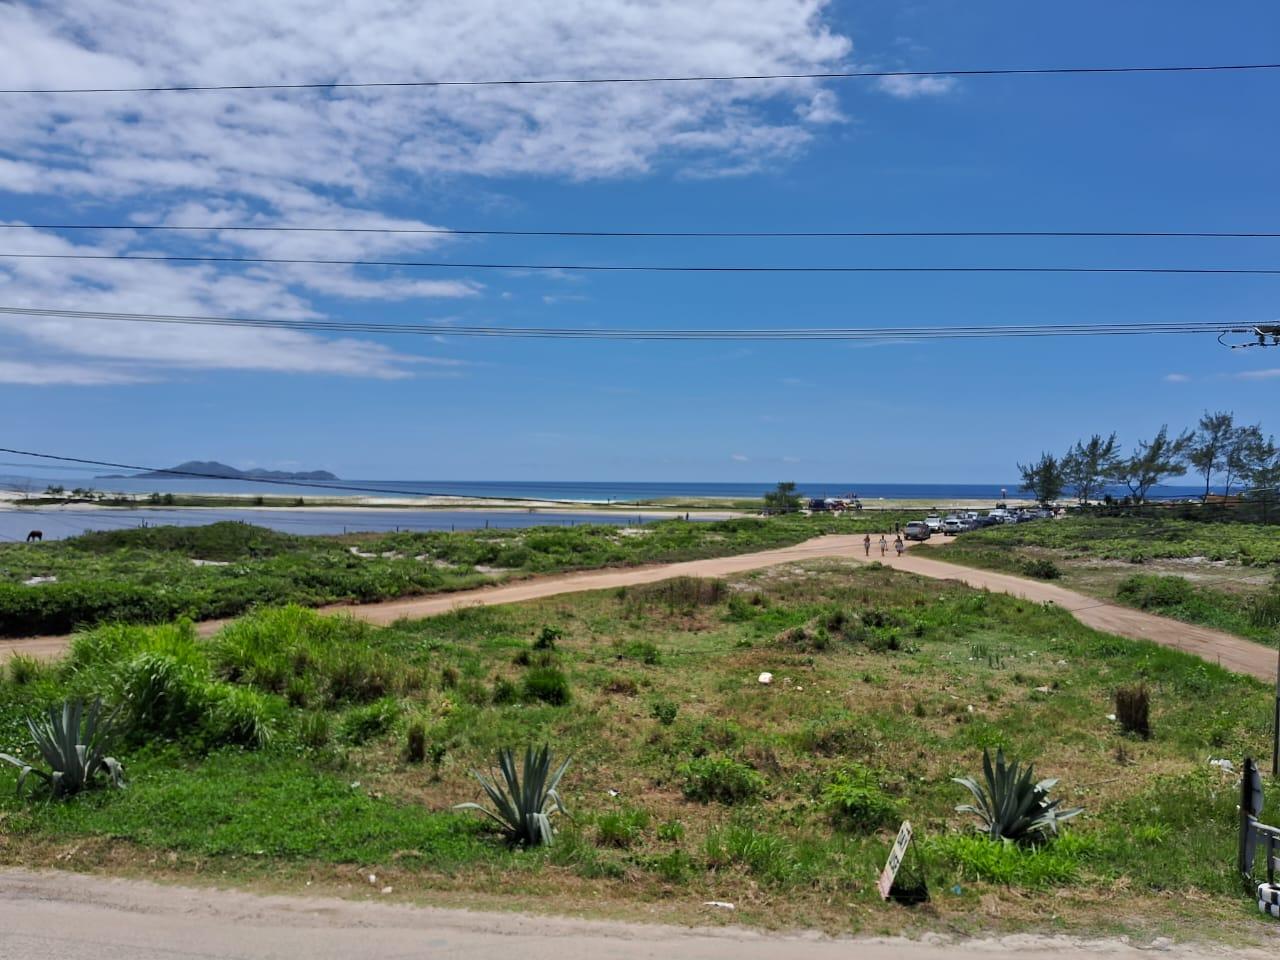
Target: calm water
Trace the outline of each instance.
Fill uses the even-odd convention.
[[[178,493],[230,493],[324,497],[330,495],[385,494],[395,496],[432,495],[609,503],[675,497],[760,498],[775,483],[607,482],[571,481],[435,481],[341,480],[330,483],[296,484],[198,478],[116,479],[80,476],[53,481],[43,477],[28,481],[35,492],[54,482],[67,487],[86,486],[101,491],[131,493],[171,492]],[[1002,486],[1013,493],[1018,485],[1014,482],[987,484],[882,484],[843,481],[799,483],[799,488],[804,496],[819,497],[857,494],[865,499],[969,499],[998,497]]]
[[[293,534],[337,534],[360,531],[388,532],[397,530],[438,531],[497,528],[604,523],[624,526],[652,520],[635,515],[583,513],[472,511],[401,511],[397,510],[327,511],[252,510],[212,508],[186,509],[122,509],[74,510],[53,507],[0,510],[0,541],[23,540],[31,529],[40,529],[46,540],[69,538],[90,530],[111,530],[164,525],[197,525],[229,520],[243,521]]]

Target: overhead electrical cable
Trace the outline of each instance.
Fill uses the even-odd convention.
[[[1280,69],[1280,63],[1264,62],[1234,63],[1112,66],[1071,66],[1016,68],[975,68],[932,70],[859,70],[742,74],[675,75],[632,77],[573,77],[509,79],[439,79],[435,80],[331,81],[260,83],[197,83],[158,85],[0,89],[0,95],[188,93],[197,92],[279,91],[411,88],[565,86],[578,85],[647,84],[761,81],[909,78],[1047,76],[1257,72]]]
[[[456,337],[600,340],[662,340],[881,341],[892,340],[903,341],[1070,336],[1134,336],[1164,334],[1213,334],[1253,332],[1254,324],[1216,321],[1187,321],[890,327],[644,328],[513,327],[443,323],[401,323],[372,321],[230,317],[152,314],[0,305],[0,315],[77,320],[97,320],[202,326],[244,327],[293,330],[311,332],[446,336]]]
[[[341,482],[309,481],[227,475],[177,469],[168,469],[66,456],[0,447],[1,453],[59,462],[137,471],[167,477],[233,481],[291,487],[312,488],[325,490],[380,494],[385,496],[420,497],[450,496],[433,492],[355,485]],[[483,499],[496,501],[527,502],[529,498],[490,496],[486,495]],[[580,501],[538,498],[538,502],[576,504]]]
[[[700,230],[578,230],[558,229],[536,230],[450,228],[436,227],[369,227],[300,225],[132,224],[36,223],[0,223],[0,230],[39,230],[218,233],[225,232],[512,237],[534,238],[737,239],[874,239],[907,238],[974,239],[978,238],[1013,239],[1041,238],[1092,239],[1280,239],[1280,232],[1251,231],[1071,230],[832,230],[828,231]]]
[[[780,274],[911,274],[934,273],[965,274],[1132,274],[1159,275],[1235,275],[1280,276],[1280,268],[1041,266],[883,265],[691,265],[669,264],[583,264],[472,262],[283,257],[213,256],[161,254],[72,254],[0,252],[0,259],[213,263],[221,264],[315,265],[445,269],[575,272]]]

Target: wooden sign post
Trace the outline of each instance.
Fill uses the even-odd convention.
[[[897,836],[879,880],[878,887],[882,899],[888,900],[895,879],[913,835],[912,827],[909,821],[903,821]]]

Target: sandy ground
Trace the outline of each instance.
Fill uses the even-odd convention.
[[[948,563],[928,557],[927,541],[923,549],[915,546],[899,559],[891,549],[883,559],[873,547],[871,559],[901,570],[936,579],[956,580],[975,587],[1060,605],[1089,627],[1124,637],[1147,640],[1193,654],[1234,671],[1271,681],[1277,675],[1277,652],[1265,646],[1219,631],[1184,623],[1106,602],[1048,583]],[[865,560],[862,535],[831,535],[811,539],[795,546],[735,556],[640,567],[604,569],[537,578],[473,590],[355,606],[324,607],[327,612],[344,612],[376,624],[388,624],[400,619],[428,617],[462,607],[516,603],[563,594],[649,583],[678,576],[722,577],[781,564],[828,558]],[[0,640],[0,662],[17,652],[43,657],[56,657],[65,650],[70,637],[62,636]],[[198,627],[203,635],[214,633],[224,621],[206,621]]]
[[[769,934],[734,928],[682,928],[414,907],[334,899],[263,896],[220,890],[186,888],[68,874],[12,870],[0,872],[0,956],[36,960],[172,960],[184,958],[351,960],[399,957],[482,960],[577,960],[651,960],[656,957],[701,960],[972,960],[991,957],[1080,960],[1137,960],[1153,953],[1120,940],[1090,941],[1026,935],[992,940],[955,941],[935,936],[916,941],[901,939],[834,939],[811,933]],[[1173,945],[1158,940],[1153,949],[1175,960],[1210,958],[1264,958],[1265,951]]]

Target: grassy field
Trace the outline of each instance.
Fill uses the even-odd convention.
[[[651,919],[879,932],[932,929],[961,933],[1027,929],[1249,940],[1265,927],[1233,874],[1236,784],[1207,760],[1265,754],[1271,701],[1267,686],[1173,651],[1090,632],[1060,610],[867,566],[826,562],[776,568],[724,581],[682,580],[506,607],[475,608],[382,629],[297,608],[259,611],[201,642],[188,626],[100,627],[81,634],[59,666],[16,659],[0,689],[0,751],[25,752],[22,716],[69,694],[100,694],[125,705],[133,733],[118,749],[131,785],[58,802],[19,801],[10,769],[0,772],[0,861],[254,887]],[[478,816],[449,808],[481,796],[468,771],[488,766],[498,746],[545,742],[573,761],[562,787],[569,813],[552,848],[512,850]],[[1000,747],[1062,781],[1054,793],[1086,811],[1059,840],[1036,849],[982,840],[953,806],[969,798],[950,778],[977,774],[983,747]],[[927,880],[931,902],[910,908],[880,902],[874,879],[901,818],[913,820],[919,841],[907,869]],[[1108,716],[1117,686],[1144,682],[1152,698],[1152,738],[1125,735]],[[424,732],[422,760],[406,759],[409,731]],[[732,915],[701,906],[710,899],[737,904]]]
[[[293,536],[242,523],[226,522],[197,527],[158,527],[94,533],[61,541],[0,544],[0,637],[64,633],[78,626],[114,620],[161,623],[183,616],[198,620],[232,616],[262,604],[358,602],[457,590],[517,577],[570,570],[685,560],[742,553],[790,545],[827,531],[856,532],[879,529],[906,515],[881,514],[835,518],[785,517],[704,522],[660,521],[632,527],[590,524],[521,529],[330,536]],[[35,577],[55,577],[57,581],[28,585],[24,582]]]
[[[1209,626],[1262,642],[1276,642],[1280,621],[1280,528],[1237,523],[1137,518],[1069,517],[1057,521],[998,526],[963,534],[935,550],[940,559],[999,571],[1054,580],[1089,594],[1189,622]]]

